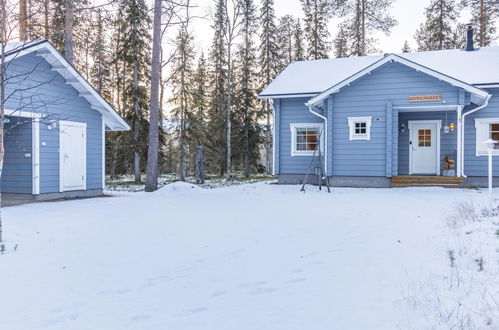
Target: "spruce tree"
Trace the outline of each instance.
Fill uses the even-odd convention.
[[[279,72],[279,57],[277,44],[276,40],[277,30],[275,23],[274,0],[262,0],[259,19],[261,28],[259,52],[258,62],[260,63],[260,70],[259,74],[260,78],[260,82],[259,91],[263,90],[275,77]],[[271,109],[268,103],[265,100],[261,102],[263,115],[266,119],[266,136],[265,141],[266,167],[267,173],[271,173],[272,161],[272,133],[271,120],[272,116]]]
[[[411,49],[407,40],[404,43],[404,44],[401,50],[403,53],[407,53],[411,52]]]
[[[363,56],[376,51],[376,41],[372,36],[374,32],[380,31],[387,35],[398,22],[388,12],[394,1],[395,0],[334,0],[334,9],[338,11],[346,19],[342,26],[349,42],[349,54],[357,56]]]
[[[304,38],[308,41],[307,49],[308,59],[321,59],[329,57],[329,52],[331,49],[331,42],[328,40],[330,36],[327,25],[332,15],[332,8],[329,0],[300,0],[304,14]]]
[[[279,71],[283,69],[288,65],[294,61],[294,42],[293,35],[295,27],[296,21],[293,16],[289,15],[283,15],[279,20],[279,24],[277,30],[277,42],[279,53],[280,66]]]
[[[301,26],[300,19],[297,19],[296,22],[293,33],[293,60],[296,61],[304,61],[306,56],[303,44],[303,32]]]
[[[226,21],[225,17],[226,5],[224,0],[217,0],[215,9],[212,28],[214,29],[214,34],[209,56],[210,68],[210,75],[209,79],[211,88],[210,92],[211,96],[209,101],[208,118],[208,133],[210,137],[207,147],[207,168],[209,172],[223,174],[225,169],[226,141],[225,118],[227,103],[227,59],[227,49],[225,40],[226,28]]]
[[[193,144],[189,147],[192,151],[197,146],[205,146],[207,141],[207,112],[209,105],[209,90],[208,79],[209,75],[208,70],[208,65],[204,53],[201,53],[192,80],[192,105],[191,107],[194,114],[191,126],[191,130],[188,132],[189,136],[189,141]],[[192,159],[194,158],[192,154]]]
[[[347,34],[345,30],[346,30],[345,26],[343,24],[339,26],[339,29],[335,39],[334,38],[333,45],[334,53],[335,57],[339,58],[348,57],[350,52],[349,45],[349,39]]]
[[[193,71],[194,51],[192,45],[192,37],[185,26],[180,28],[175,41],[176,51],[171,63],[171,70],[169,79],[169,83],[173,90],[172,95],[169,101],[174,106],[171,112],[177,123],[177,139],[179,146],[179,161],[178,172],[180,181],[185,181],[186,175],[186,167],[187,131],[194,116],[192,112],[192,99],[193,93],[191,85],[193,80]]]
[[[258,159],[259,126],[257,121],[256,92],[257,77],[256,66],[256,48],[254,42],[254,38],[257,31],[257,20],[256,11],[253,0],[242,0],[242,11],[243,19],[241,29],[241,34],[242,40],[237,52],[237,80],[235,98],[235,120],[238,124],[239,129],[238,140],[241,152],[243,173],[244,177],[249,178],[251,167],[255,167]]]
[[[479,47],[490,46],[492,42],[496,39],[496,22],[499,15],[499,3],[493,3],[489,0],[479,0],[475,1],[470,1],[466,4],[471,7],[472,22],[476,29],[475,38]]]
[[[148,9],[144,0],[120,0],[118,8],[119,17],[118,22],[119,35],[121,39],[119,42],[119,48],[116,55],[123,66],[124,79],[123,102],[125,116],[132,124],[132,141],[129,141],[133,151],[133,166],[135,181],[140,182],[143,159],[147,149],[146,143],[147,139],[147,121],[145,118],[149,107],[148,84],[150,73],[150,49],[151,37],[149,33],[151,20],[148,13]]]
[[[461,27],[456,25],[456,21],[459,16],[459,7],[455,0],[432,0],[430,4],[425,10],[426,21],[420,25],[419,29],[416,32],[415,39],[418,46],[418,51],[438,50],[458,48],[462,47],[462,36],[465,31],[458,31]]]
[[[111,101],[110,70],[110,60],[108,54],[111,52],[106,38],[107,32],[104,27],[109,24],[109,20],[105,15],[100,8],[98,9],[96,14],[95,23],[91,25],[95,28],[95,33],[91,49],[93,63],[91,67],[90,77],[90,81],[97,91],[107,99]]]

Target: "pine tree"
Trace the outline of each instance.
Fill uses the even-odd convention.
[[[135,181],[141,182],[141,169],[143,160],[147,147],[145,141],[147,141],[147,122],[145,119],[149,107],[148,84],[150,73],[150,43],[151,37],[149,33],[150,27],[150,18],[148,14],[148,9],[144,0],[120,0],[119,5],[118,12],[121,16],[118,21],[119,34],[121,38],[117,52],[117,56],[123,66],[123,72],[127,74],[124,78],[123,104],[125,116],[132,124],[132,139],[131,143],[133,152],[133,165]]]
[[[499,7],[498,3],[493,3],[489,0],[476,0],[478,1],[467,2],[467,5],[471,7],[472,21],[473,25],[478,28],[475,35],[476,40],[478,43],[479,47],[490,46],[492,42],[496,39],[496,21],[499,16]]]
[[[276,39],[277,29],[275,24],[274,1],[272,0],[263,0],[261,6],[259,19],[261,27],[259,53],[260,73],[259,71],[260,81],[259,91],[264,89],[275,77],[279,72],[279,57]],[[264,101],[262,103],[263,115],[266,119],[266,136],[265,141],[266,167],[267,173],[271,173],[272,161],[272,144],[271,121],[272,114],[269,104]]]
[[[174,106],[171,112],[177,123],[177,140],[179,144],[179,168],[178,172],[180,181],[185,181],[186,175],[186,151],[188,142],[187,139],[187,131],[194,116],[192,112],[192,99],[193,93],[191,85],[193,78],[193,70],[194,52],[192,44],[193,38],[184,25],[179,31],[175,44],[176,48],[175,55],[172,59],[171,66],[172,66],[169,79],[170,86],[173,88],[172,96],[169,100]]]
[[[289,15],[284,15],[279,20],[279,24],[277,30],[277,42],[279,53],[280,66],[279,71],[283,69],[288,65],[294,61],[294,43],[293,34],[295,27],[296,21],[293,16]]]
[[[257,31],[257,22],[256,11],[253,0],[243,0],[242,5],[242,12],[243,18],[241,32],[242,40],[237,53],[238,60],[237,65],[238,71],[235,98],[235,121],[239,123],[239,137],[241,154],[242,154],[243,175],[248,178],[250,174],[250,166],[255,167],[258,157],[259,128],[257,120],[256,93],[257,76],[256,67],[256,48],[254,42],[254,37]],[[289,51],[291,57],[291,49]]]
[[[329,40],[330,34],[327,26],[328,22],[332,15],[332,8],[329,0],[300,0],[301,2],[303,11],[305,16],[304,21],[305,26],[304,31],[304,37],[308,42],[307,49],[308,59],[319,59],[328,58],[328,54],[331,49],[331,44]]]
[[[404,43],[404,44],[401,50],[403,53],[407,53],[411,52],[411,49],[407,40]]]
[[[213,20],[213,24],[214,34],[209,56],[210,68],[210,75],[209,79],[211,88],[210,92],[211,96],[209,101],[208,120],[208,133],[210,137],[207,147],[207,166],[208,172],[223,174],[225,169],[225,152],[226,148],[225,119],[227,100],[227,63],[226,59],[227,53],[227,49],[225,40],[226,26],[225,12],[226,8],[224,0],[217,0]]]
[[[300,19],[297,19],[296,22],[293,33],[293,57],[294,61],[301,61],[305,60],[305,52],[303,44],[303,32],[301,26]]]
[[[415,38],[419,51],[436,50],[459,48],[462,46],[462,36],[463,32],[457,30],[461,27],[456,26],[456,21],[459,16],[459,7],[454,0],[432,0],[429,6],[425,9],[426,21],[420,25],[420,27],[416,32]]]
[[[371,52],[376,52],[376,41],[372,36],[373,32],[380,31],[387,35],[398,22],[388,12],[394,1],[395,0],[334,0],[334,8],[339,12],[341,16],[346,17],[346,21],[342,24],[347,40],[351,40],[349,48],[349,54],[357,56],[364,56]]]

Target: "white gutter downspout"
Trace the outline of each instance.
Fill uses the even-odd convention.
[[[324,146],[324,156],[325,160],[324,163],[324,169],[327,176],[328,174],[327,165],[328,155],[327,150],[328,152],[327,144],[327,140],[328,122],[327,117],[324,116],[312,110],[312,105],[308,104],[310,103],[305,103],[311,113],[323,119],[324,121],[324,141],[325,139]]]
[[[275,156],[276,158],[275,152],[276,148],[275,147],[276,143],[275,136],[275,122],[276,118],[275,113],[274,101],[273,99],[269,99],[269,104],[272,109],[273,113],[273,117],[272,138],[272,150],[273,148],[272,155],[272,175],[274,176],[276,175],[275,162]]]
[[[461,146],[460,144],[461,152],[461,161],[460,168],[461,176],[465,178],[467,177],[464,173],[464,133],[465,121],[465,117],[470,114],[480,110],[488,106],[489,101],[492,96],[493,95],[488,94],[483,104],[472,110],[462,114],[461,119],[461,128],[462,126],[461,133]]]

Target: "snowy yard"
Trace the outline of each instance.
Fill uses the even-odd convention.
[[[182,183],[173,183],[153,194],[114,192],[114,197],[25,205],[3,209],[6,250],[0,257],[0,329],[107,329],[253,330],[332,329],[449,329],[452,324],[465,329],[495,329],[499,328],[498,218],[480,217],[479,212],[487,197],[485,191],[435,188],[381,189],[334,189],[332,195],[311,186],[305,194],[299,192],[299,186],[282,186],[260,183],[213,189],[205,189]]]

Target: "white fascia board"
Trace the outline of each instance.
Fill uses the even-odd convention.
[[[322,101],[329,95],[340,91],[343,87],[348,85],[365,75],[385,64],[388,62],[397,62],[434,77],[447,82],[452,85],[463,89],[471,93],[477,97],[477,102],[483,102],[486,98],[488,94],[486,91],[461,81],[416,63],[394,54],[390,54],[353,75],[339,83],[329,88],[310,100],[307,104],[316,104]]]
[[[41,118],[47,116],[45,115],[40,113],[30,112],[31,111],[13,110],[5,109],[4,112],[4,116],[20,117],[25,118]]]
[[[268,99],[285,98],[289,98],[308,97],[312,97],[317,95],[319,93],[304,93],[302,94],[280,94],[262,95],[258,95],[258,98],[261,99]]]
[[[112,119],[115,123],[108,122],[108,127],[114,130],[124,130],[122,131],[130,130],[130,126],[121,117],[109,104],[77,71],[73,66],[66,61],[63,57],[47,40],[33,46],[27,46],[26,49],[22,49],[10,55],[6,56],[5,60],[8,61],[36,51],[41,56],[53,67],[54,71],[59,72],[65,79],[69,79],[68,83],[76,83],[80,84],[94,97],[98,104],[102,106],[112,117],[105,117]],[[95,101],[90,104],[94,105]]]

